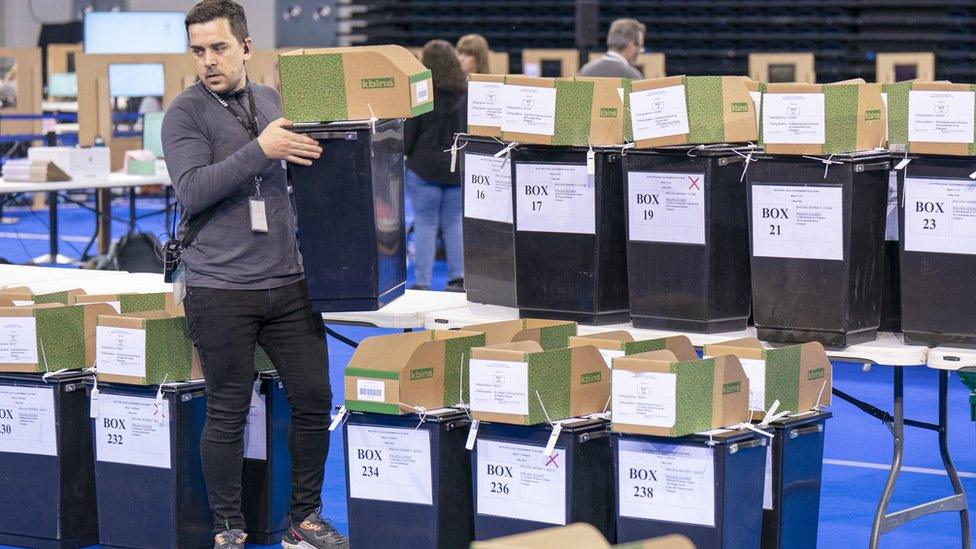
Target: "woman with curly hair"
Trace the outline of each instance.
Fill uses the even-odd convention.
[[[461,205],[460,171],[451,172],[451,155],[444,152],[451,147],[456,133],[466,131],[466,100],[467,78],[459,63],[454,47],[444,40],[432,40],[423,47],[421,62],[431,70],[434,89],[434,108],[431,112],[406,120],[404,128],[404,142],[406,158],[406,189],[414,215],[414,283],[411,289],[429,289],[435,256],[437,234],[440,229],[444,244],[449,279],[445,291],[463,291],[462,204]]]

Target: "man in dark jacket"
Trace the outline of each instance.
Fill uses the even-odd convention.
[[[634,79],[640,79],[644,76],[633,66],[637,61],[638,57],[644,50],[645,26],[641,23],[633,19],[618,19],[613,22],[607,36],[607,44],[608,50],[605,56],[597,60],[589,62],[580,69],[579,76],[584,77],[618,77]]]

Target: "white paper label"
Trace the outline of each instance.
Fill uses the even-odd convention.
[[[53,456],[57,456],[56,422],[53,389],[49,387],[40,387],[0,386],[0,452],[31,454]]]
[[[527,445],[482,439],[477,441],[477,513],[559,525],[566,525],[566,472],[565,449],[556,447],[550,456],[544,456],[543,446]]]
[[[416,103],[422,103],[427,101],[429,97],[429,86],[427,80],[423,80],[416,83]]]
[[[505,87],[504,83],[469,81],[468,89],[467,119],[469,126],[502,127],[505,117],[504,98]]]
[[[612,359],[625,356],[625,351],[620,350],[598,349],[606,364],[608,368],[612,368]]]
[[[666,87],[630,93],[630,106],[634,141],[685,134],[689,133],[689,125],[684,85]]]
[[[712,448],[682,445],[662,444],[621,439],[618,452],[618,499],[620,516],[715,527],[714,455]]]
[[[260,393],[261,380],[257,380],[254,385],[251,396],[251,401],[244,434],[245,458],[259,460],[267,460],[267,396]]]
[[[907,251],[961,254],[976,254],[976,181],[965,179],[938,179],[905,177],[905,247]]]
[[[750,410],[765,411],[765,390],[766,364],[764,360],[756,359],[749,359],[739,358],[740,362],[749,382],[749,394],[748,405]]]
[[[0,363],[11,364],[38,364],[38,354],[36,328],[36,319],[32,317],[0,317]]]
[[[497,158],[491,155],[464,153],[464,217],[511,224],[513,222],[512,211],[511,165],[507,158]]]
[[[121,314],[121,306],[119,301],[108,301],[110,302],[105,302],[109,305],[118,313]]]
[[[705,221],[704,174],[631,172],[628,176],[629,234],[630,241],[645,241],[705,245]]]
[[[422,429],[389,428],[372,426],[349,425],[347,429],[348,443],[348,459],[350,496],[354,498],[428,505],[432,505],[432,481],[429,431]]]
[[[909,91],[909,119],[908,123],[909,141],[917,142],[964,143],[974,143],[974,109],[976,109],[976,93],[969,91],[913,91]]]
[[[13,305],[16,306],[31,306],[35,304],[33,300],[12,300]]]
[[[362,401],[385,402],[385,382],[381,380],[361,379],[356,379],[357,393],[356,399]]]
[[[528,415],[528,364],[524,362],[477,359],[471,359],[469,371],[469,389],[471,410],[480,412]]]
[[[899,215],[898,211],[899,207],[898,194],[898,177],[897,172],[893,171],[889,173],[889,181],[885,237],[887,241],[899,241]]]
[[[754,105],[755,118],[758,129],[760,122],[760,117],[762,94],[758,91],[748,91],[750,97]]]
[[[96,449],[98,461],[119,463],[167,469],[171,468],[170,453],[169,400],[161,401],[162,406],[157,408],[155,398],[128,396],[102,393],[99,398],[100,415],[96,420]]]
[[[672,373],[644,372],[635,372],[617,369],[612,371],[612,401],[613,419],[615,423],[667,428],[672,428],[676,423],[677,383],[677,375]]]
[[[544,164],[516,164],[516,199],[517,230],[545,232],[585,234],[595,234],[595,197],[593,176],[586,174],[586,165]]]
[[[146,331],[142,329],[136,329],[102,326],[97,326],[96,331],[96,356],[98,372],[104,374],[124,375],[139,378],[145,378],[147,374],[146,369]]]
[[[752,188],[752,221],[753,255],[759,257],[772,257],[838,260],[843,260],[843,196],[841,187],[798,186],[754,184]]]
[[[772,495],[772,440],[771,438],[766,448],[765,471],[764,477],[763,508],[765,510],[773,510]]]
[[[888,95],[886,92],[882,92],[881,95],[883,103],[885,107],[885,112],[884,123],[885,131],[884,133],[886,142],[888,139],[888,119],[887,115],[888,111]]]
[[[550,136],[554,135],[556,88],[506,85],[503,93],[505,116],[502,130],[506,132],[524,133]]]
[[[766,93],[762,99],[762,133],[764,142],[772,144],[823,144],[825,140],[825,105],[823,93]]]

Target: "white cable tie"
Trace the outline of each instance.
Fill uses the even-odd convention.
[[[42,381],[47,382],[50,376],[54,376],[65,372],[69,370],[68,368],[63,368],[52,372],[46,372],[46,373],[42,375]]]
[[[162,381],[158,386],[154,404],[155,409],[154,414],[157,424],[161,424],[164,423],[165,419],[163,412],[163,387],[168,377],[168,373],[165,373]]]
[[[480,427],[480,420],[472,420],[469,430],[468,436],[466,440],[465,447],[468,451],[473,450],[477,436],[479,425]]]
[[[43,342],[43,338],[38,338],[42,355],[42,358],[44,366],[45,372],[49,372],[48,363],[48,361],[46,357],[46,354]]]
[[[99,401],[99,393],[97,378],[97,371],[93,377],[93,384],[89,399],[90,409],[89,417],[96,420],[99,416],[98,399]],[[94,367],[90,370],[95,371]]]
[[[595,175],[595,154],[591,144],[590,144],[586,153],[586,171],[587,175]]]
[[[333,417],[328,429],[331,432],[335,431],[339,426],[341,424],[347,413],[346,405],[341,405],[336,415]]]
[[[825,378],[820,389],[816,403],[814,407],[815,410],[819,410],[825,406],[821,404],[821,400],[823,396],[826,387],[827,379]]]
[[[371,126],[371,130],[372,134],[376,134],[376,123],[378,120],[374,113],[370,103],[367,103],[367,106],[370,113],[370,119],[369,119]]]

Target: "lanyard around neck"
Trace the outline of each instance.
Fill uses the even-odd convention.
[[[233,106],[204,84],[200,83],[223,107],[229,111],[248,132],[251,138],[257,138],[259,134],[258,130],[259,126],[257,116],[257,112],[251,88],[247,85],[246,90],[250,113],[244,113],[248,116],[242,116]]]

